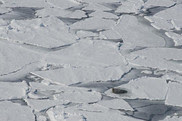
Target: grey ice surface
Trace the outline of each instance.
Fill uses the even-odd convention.
[[[0,0],[0,121],[182,121],[182,11],[182,0],[34,0]]]

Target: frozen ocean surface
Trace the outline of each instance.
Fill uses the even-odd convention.
[[[182,0],[33,0],[0,0],[0,121],[182,121]]]

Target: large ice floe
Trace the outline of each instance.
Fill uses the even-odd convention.
[[[20,0],[0,0],[0,100],[0,121],[181,121],[182,119],[182,20],[182,0],[38,0],[34,1]]]

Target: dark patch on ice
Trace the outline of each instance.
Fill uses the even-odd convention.
[[[76,6],[70,7],[64,10],[72,11],[73,11],[73,12],[77,10],[81,10],[86,6],[84,5],[80,5]]]
[[[142,50],[148,48],[146,47],[136,46],[134,49],[130,49],[129,51],[130,53]]]
[[[154,100],[150,101],[152,100],[138,99],[125,99],[126,103],[127,101],[128,103],[134,110],[135,111],[125,111],[126,115],[129,116],[133,117],[134,118],[141,119],[147,121],[156,121],[161,120],[165,118],[167,116],[173,115],[175,113],[181,113],[182,109],[181,107],[178,107],[165,105],[164,101]]]
[[[145,3],[149,0],[143,0],[144,4]]]
[[[84,20],[89,17],[78,18],[74,18],[64,17],[58,17],[58,19],[59,19],[65,23],[65,24],[70,25],[71,25],[79,21]]]
[[[156,29],[152,26],[150,22],[141,16],[136,16],[139,23],[140,22],[142,24],[147,26],[147,27],[151,28],[151,32],[152,32],[160,37],[162,37],[164,39],[165,43],[165,45],[164,46],[168,48],[171,48],[175,46],[175,44],[173,40],[174,39],[169,38],[165,33],[166,31],[161,29],[161,30]]]
[[[123,39],[102,39],[105,41],[109,41],[119,43],[117,42],[123,43]]]
[[[118,7],[122,5],[121,2],[116,2],[112,3],[102,3],[103,6],[104,4],[104,6],[109,8],[115,11]]]
[[[36,14],[35,16],[36,10],[39,10],[43,8],[28,7],[13,7],[10,9],[12,10],[6,13],[1,14],[0,12],[0,18],[6,20],[13,20],[13,19],[17,20],[21,20],[32,19],[37,18]]]
[[[176,4],[176,3],[168,7],[164,6],[157,6],[149,8],[145,11],[142,12],[147,16],[151,16],[159,12],[167,9],[175,6]]]
[[[23,99],[10,99],[12,100],[8,100],[12,102],[12,103],[16,103],[26,106],[28,105],[26,101]]]
[[[77,22],[84,20],[88,18],[92,18],[89,16],[92,12],[95,12],[92,10],[83,10],[81,11],[85,12],[86,17],[76,18],[62,17],[58,17],[58,19],[59,19],[65,23],[65,24],[70,25],[71,25]]]
[[[126,94],[128,91],[124,89],[116,88],[112,88],[112,93],[119,94]]]
[[[174,33],[179,34],[181,35],[182,33],[182,29],[178,30],[172,30]]]

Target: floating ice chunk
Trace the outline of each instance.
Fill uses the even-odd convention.
[[[169,85],[169,87],[165,102],[165,104],[169,105],[178,106],[182,107],[182,102],[181,104],[182,100],[182,93],[180,93],[182,90],[182,84],[173,82],[170,82]]]
[[[118,24],[111,29],[103,32],[101,33],[104,35],[109,39],[120,39],[122,38],[126,46],[131,44],[135,46],[150,46],[148,47],[155,46],[162,46],[165,44],[165,40],[160,36],[155,33],[155,29],[146,24],[147,22],[140,17],[133,16],[129,15],[123,15],[121,18],[121,19]]]
[[[2,102],[0,102],[0,116],[1,114],[0,120],[3,121],[33,121],[35,118],[31,110],[28,106],[23,106],[19,104],[16,104],[6,101]]]

